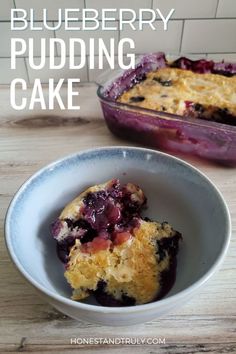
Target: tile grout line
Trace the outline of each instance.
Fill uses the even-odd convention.
[[[170,22],[175,21],[185,21],[183,20],[192,21],[204,21],[215,20],[213,21],[223,20],[227,21],[228,20],[236,20],[236,19],[235,15],[234,17],[219,17],[215,18],[215,17],[195,18],[190,18],[192,17],[186,18],[188,17],[182,18],[176,18],[170,19]],[[0,20],[0,23],[10,23],[11,21],[7,19],[8,20]],[[34,22],[43,23],[43,20],[40,20],[38,19]],[[55,19],[50,19],[49,22],[53,22],[57,20]],[[83,21],[81,20],[77,21],[80,23]],[[66,20],[62,20],[62,23],[66,22],[64,21]],[[101,19],[98,19],[99,22],[101,22]],[[160,19],[156,21],[161,21],[161,19]],[[28,20],[27,20],[28,22],[30,21]],[[135,21],[138,22],[138,20]]]
[[[56,57],[59,57],[58,48],[56,44]],[[55,29],[53,30],[54,38],[56,39],[57,38]],[[55,26],[55,22],[53,21],[52,20],[53,26],[54,27]]]
[[[89,66],[88,63],[88,55],[86,55],[86,65],[87,77],[87,81],[90,82]]]
[[[13,0],[13,5],[16,10],[16,0]],[[18,12],[16,12],[16,16],[18,19]],[[11,22],[11,21],[10,20],[10,22]]]
[[[179,52],[181,52],[182,48],[183,37],[184,33],[185,21],[184,19],[182,25],[181,37],[180,41]]]
[[[213,18],[217,19],[217,14],[220,0],[217,0],[216,10],[215,13],[215,17]]]
[[[120,24],[120,20],[117,21],[119,27],[118,34],[118,44],[121,39],[121,35]]]
[[[22,58],[24,59],[24,63],[26,71],[27,76],[28,84],[30,84],[30,78],[28,68],[28,66],[26,61],[26,57]]]
[[[205,53],[207,52],[190,52],[187,54],[193,55],[214,54],[218,55],[223,54],[236,55],[236,52],[211,52]],[[11,57],[9,56],[0,56],[0,59],[9,59],[10,61]],[[20,58],[24,58],[26,59],[29,57],[27,56],[23,56]],[[41,57],[37,55],[35,56],[33,57],[35,58],[39,58]],[[78,58],[81,56],[77,54],[77,55],[74,56]],[[142,52],[138,52],[140,53],[136,53],[139,54],[145,54]],[[69,58],[68,54],[67,56],[66,54],[66,58]],[[95,57],[98,57],[98,54],[96,54]],[[48,54],[46,57],[47,58],[49,58]],[[117,57],[117,54],[114,55]]]

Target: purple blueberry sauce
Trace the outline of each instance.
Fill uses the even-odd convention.
[[[203,74],[208,73],[212,73],[229,77],[236,75],[236,64],[228,63],[223,61],[219,63],[215,63],[214,61],[210,60],[200,59],[202,60],[191,60],[185,57],[180,57],[180,58],[171,63],[170,67],[180,68],[181,69],[190,70],[197,73],[201,73]]]
[[[209,106],[205,107],[205,106],[198,103],[195,103],[190,101],[186,101],[185,104],[185,109],[184,116],[191,118],[195,118],[202,119],[215,122],[229,125],[234,126],[236,126],[236,121],[235,116],[227,109],[229,108],[220,108],[213,106]]]
[[[81,211],[81,217],[77,220],[64,219],[64,220],[57,219],[52,225],[51,230],[52,235],[57,241],[57,250],[58,256],[63,263],[67,263],[70,250],[78,238],[83,246],[82,249],[84,252],[89,251],[95,252],[96,250],[104,249],[104,247],[110,247],[111,243],[118,244],[127,240],[133,229],[139,225],[140,214],[146,203],[146,197],[141,193],[139,199],[133,197],[133,193],[141,189],[136,185],[134,192],[129,190],[128,185],[121,186],[119,180],[113,180],[109,188],[96,192],[87,194],[83,201],[84,205]],[[64,232],[64,236],[60,235]],[[108,240],[112,242],[103,241]]]
[[[116,299],[111,295],[107,293],[106,288],[106,282],[102,281],[100,281],[97,286],[97,289],[91,293],[95,296],[95,297],[99,304],[103,306],[114,307],[128,306],[132,306],[135,305],[135,299],[126,295],[127,294],[123,294],[121,299],[120,300]]]

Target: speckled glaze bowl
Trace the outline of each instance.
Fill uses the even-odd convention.
[[[129,325],[149,321],[183,304],[196,293],[201,286],[209,279],[218,268],[226,253],[229,243],[231,230],[229,213],[226,205],[220,193],[207,177],[190,165],[178,159],[163,153],[147,149],[123,147],[112,147],[86,151],[64,158],[45,167],[34,175],[19,189],[11,203],[6,216],[5,229],[6,243],[12,260],[23,275],[51,305],[73,318],[112,326]],[[64,277],[64,267],[57,257],[55,242],[50,234],[50,224],[69,201],[88,186],[103,182],[114,177],[120,178],[122,182],[131,182],[139,184],[147,195],[149,208],[146,214],[152,218],[162,221],[168,221],[183,234],[183,240],[178,257],[177,276],[175,284],[169,293],[161,300],[147,304],[130,307],[121,307],[115,308],[98,306],[92,298],[84,302],[77,302],[70,299],[71,290]]]

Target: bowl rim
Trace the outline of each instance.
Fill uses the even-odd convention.
[[[174,305],[179,301],[188,297],[201,286],[206,283],[211,276],[216,272],[222,263],[226,255],[230,242],[232,227],[230,213],[227,205],[222,194],[213,182],[202,172],[200,170],[189,163],[179,158],[160,151],[146,148],[130,146],[103,146],[103,147],[87,149],[66,156],[58,159],[48,164],[40,169],[32,175],[20,186],[12,199],[6,212],[4,230],[5,242],[9,256],[17,269],[29,282],[33,286],[42,293],[52,299],[58,301],[63,304],[71,306],[75,308],[100,313],[123,314],[143,312],[154,309],[154,308]],[[48,289],[36,281],[25,269],[15,254],[11,241],[11,237],[10,220],[19,197],[34,180],[36,178],[48,170],[60,164],[64,163],[68,160],[83,155],[88,155],[88,153],[105,151],[107,150],[119,150],[140,151],[165,157],[186,167],[196,173],[207,182],[218,196],[225,211],[227,232],[226,233],[222,248],[214,262],[205,274],[194,283],[177,293],[165,298],[149,303],[135,306],[117,307],[110,307],[88,304],[70,299]]]

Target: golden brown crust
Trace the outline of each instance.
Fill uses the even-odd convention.
[[[141,221],[140,227],[133,229],[133,238],[111,249],[102,250],[93,254],[80,252],[80,240],[76,240],[76,245],[70,250],[70,258],[65,275],[66,278],[74,290],[73,297],[74,300],[81,300],[89,295],[89,290],[96,290],[98,282],[102,280],[107,283],[106,291],[116,299],[121,299],[123,293],[136,300],[136,304],[146,303],[152,301],[157,295],[160,290],[160,275],[162,271],[168,270],[170,261],[169,255],[162,260],[158,260],[157,251],[157,241],[164,237],[172,237],[174,232],[168,223],[163,227],[160,223]]]
[[[236,76],[230,77],[214,74],[200,74],[187,70],[167,67],[148,73],[146,79],[129,90],[123,93],[118,100],[120,102],[159,111],[164,111],[182,116],[186,107],[185,104],[186,101],[197,103],[206,107],[209,106],[214,106],[223,109],[227,108],[232,115],[236,115]],[[138,102],[132,102],[131,98],[139,96],[146,98],[142,101]],[[172,85],[162,85],[160,81],[164,82],[169,81]]]

